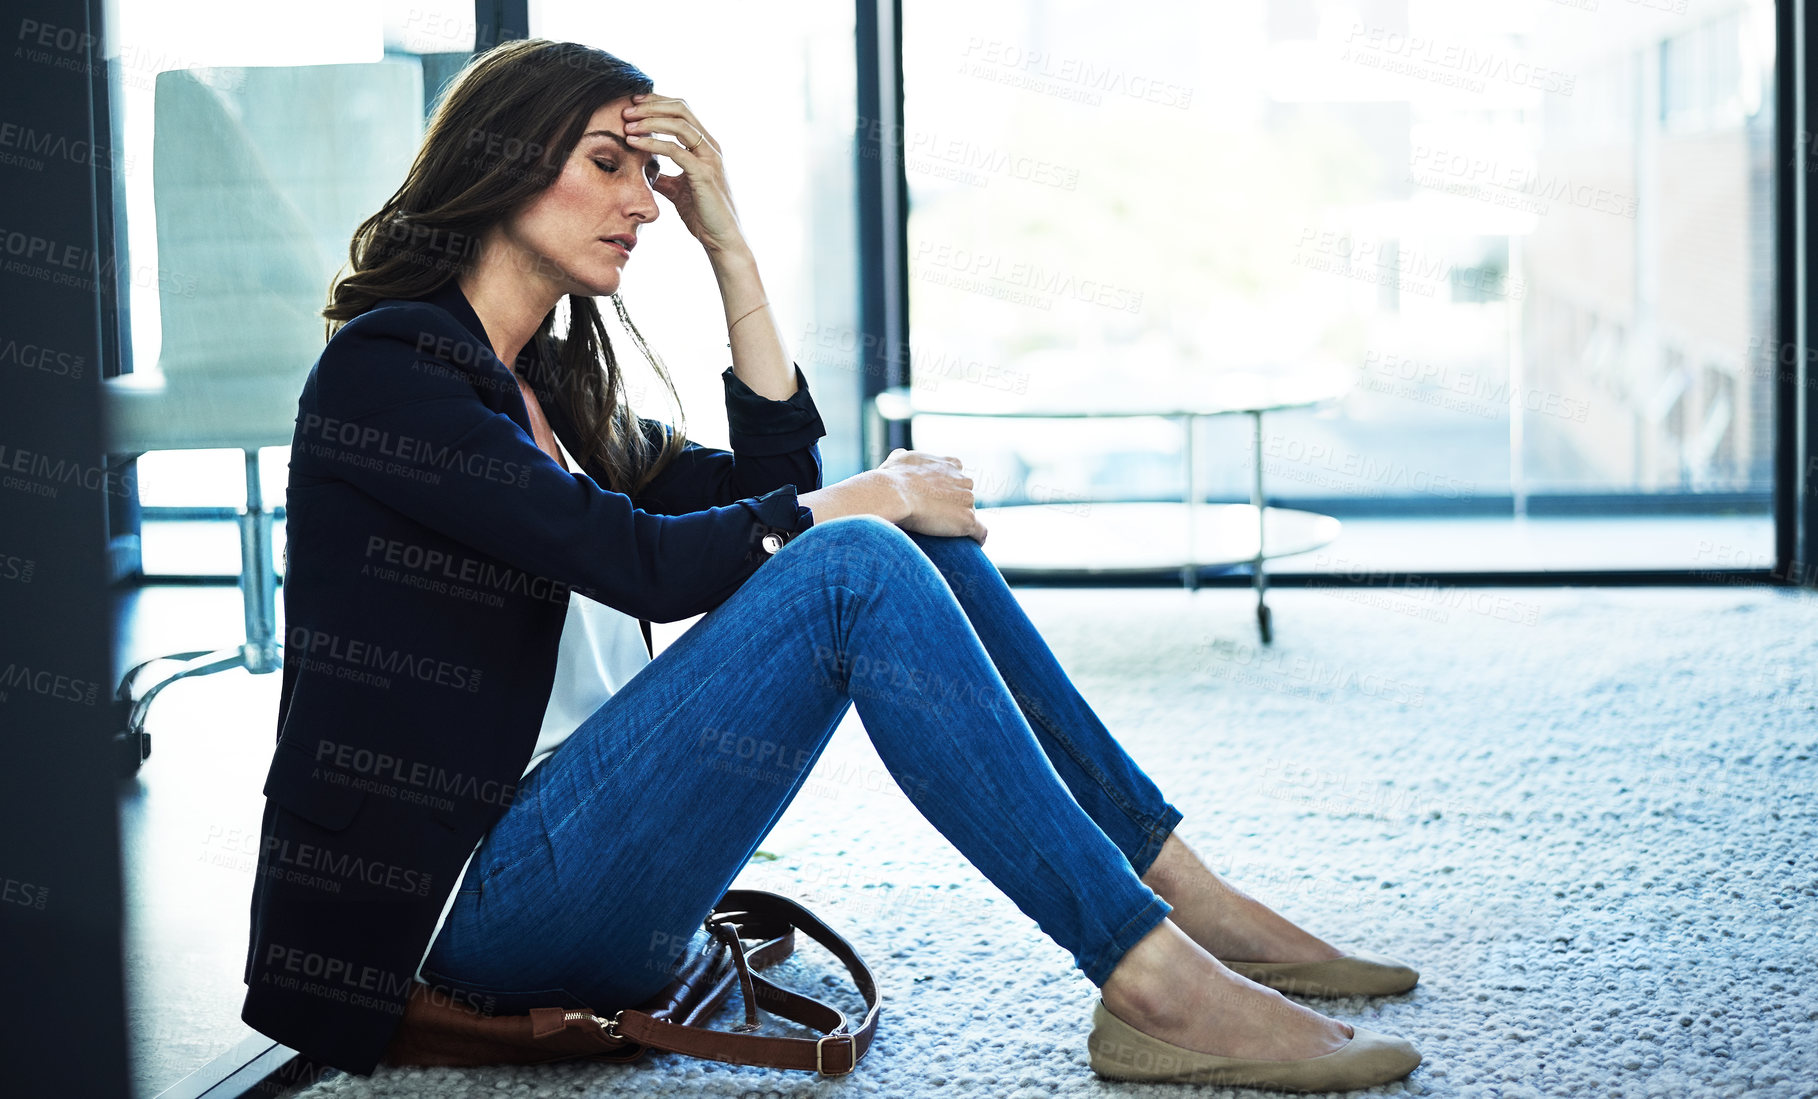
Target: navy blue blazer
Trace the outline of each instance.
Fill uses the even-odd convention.
[[[796,393],[784,402],[762,397],[724,370],[731,452],[692,444],[635,498],[611,490],[549,387],[548,348],[527,375],[552,428],[586,472],[567,472],[533,442],[525,401],[453,279],[425,301],[385,301],[341,327],[313,366],[301,395],[290,461],[281,698],[252,901],[243,1021],[319,1062],[362,1075],[376,1068],[398,1024],[418,966],[462,863],[510,803],[533,748],[550,691],[570,592],[579,592],[641,620],[669,622],[704,613],[724,601],[769,558],[759,541],[769,532],[791,537],[814,522],[796,494],[821,487],[822,422],[798,365]],[[640,429],[659,441],[668,425],[639,416]]]

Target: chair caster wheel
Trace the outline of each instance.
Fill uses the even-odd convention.
[[[114,741],[116,753],[116,771],[119,778],[131,779],[140,771],[144,762],[151,754],[151,738],[149,732],[129,730],[115,734]]]

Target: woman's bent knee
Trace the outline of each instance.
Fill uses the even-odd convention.
[[[898,525],[880,516],[867,513],[841,516],[816,523],[785,546],[779,557],[792,553],[821,564],[831,584],[854,587],[901,577],[906,572],[926,571],[930,577],[938,579],[939,574],[918,544]]]
[[[840,516],[824,521],[818,521],[790,542],[790,546],[803,542],[811,542],[819,546],[816,553],[828,553],[830,546],[850,547],[858,556],[873,556],[894,553],[921,554],[921,550],[905,531],[896,524],[880,516],[864,513]]]
[[[869,513],[857,513],[817,521],[806,531],[799,535],[797,539],[838,537],[845,538],[889,538],[893,533],[906,539],[907,535],[895,524],[881,516]]]

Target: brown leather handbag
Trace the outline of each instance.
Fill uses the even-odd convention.
[[[652,1048],[737,1064],[813,1071],[830,1077],[850,1073],[869,1048],[879,1020],[881,1002],[873,976],[854,948],[803,907],[781,895],[759,890],[729,889],[702,924],[709,933],[709,946],[683,960],[671,982],[648,1002],[604,1017],[586,1008],[539,1007],[524,1014],[485,1015],[431,994],[429,985],[417,982],[382,1064],[460,1066],[548,1063],[573,1059],[632,1063]],[[817,1000],[785,989],[754,973],[791,955],[798,927],[844,962],[868,1009],[856,1030],[844,1013]],[[819,1031],[819,1039],[756,1035],[758,1006]],[[727,1032],[704,1025],[726,1001],[736,983],[743,996],[745,1021]]]

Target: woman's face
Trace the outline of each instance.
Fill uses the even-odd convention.
[[[591,117],[581,137],[555,181],[500,226],[505,238],[518,252],[532,274],[539,275],[564,294],[606,296],[616,293],[640,227],[660,216],[651,182],[661,170],[654,154],[631,148],[623,142],[625,125],[621,112],[632,103],[629,95],[602,105]]]

